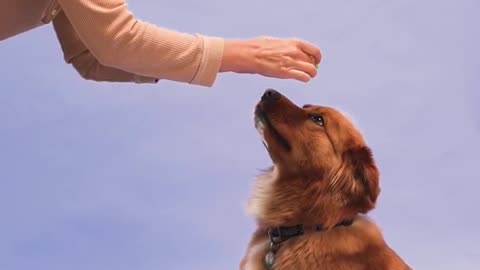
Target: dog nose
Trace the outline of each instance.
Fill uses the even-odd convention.
[[[264,93],[262,97],[262,100],[265,101],[275,101],[279,99],[280,99],[281,95],[280,93],[273,89],[267,89]]]

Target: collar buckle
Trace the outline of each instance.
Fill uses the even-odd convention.
[[[282,232],[280,227],[273,227],[268,230],[268,236],[271,243],[273,243],[277,244],[281,242],[282,238]]]

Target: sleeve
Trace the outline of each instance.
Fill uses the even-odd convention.
[[[143,76],[127,72],[122,70],[107,66],[101,64],[85,46],[78,36],[63,12],[60,12],[53,21],[53,26],[64,54],[64,58],[66,62],[72,64],[73,66],[82,77],[88,80],[114,82],[125,82],[148,83],[154,83],[158,81],[157,79]]]
[[[124,0],[59,0],[62,9],[84,45],[100,64],[130,73],[146,77],[171,80],[206,86],[212,86],[219,71],[223,56],[224,42],[222,38],[205,36],[197,34],[187,34],[159,27],[136,19],[128,9]]]

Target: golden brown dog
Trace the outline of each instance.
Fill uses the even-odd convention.
[[[379,174],[371,152],[360,133],[348,119],[337,110],[329,107],[308,105],[299,107],[275,90],[269,89],[263,95],[255,110],[255,125],[261,136],[273,163],[273,167],[257,178],[253,195],[248,203],[248,210],[255,217],[258,227],[251,240],[246,255],[240,263],[241,270],[403,270],[411,269],[385,242],[377,226],[363,215],[374,208],[379,192]]]

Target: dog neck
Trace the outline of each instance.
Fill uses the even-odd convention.
[[[300,224],[295,226],[287,226],[273,227],[268,230],[269,244],[269,249],[264,259],[265,267],[269,270],[273,270],[273,267],[275,259],[275,255],[279,249],[282,243],[294,237],[297,237],[309,232],[315,233],[321,232],[325,230],[321,225],[305,226],[304,224]],[[349,226],[353,224],[353,220],[345,220],[333,226],[336,227],[345,226]]]
[[[282,226],[272,227],[268,229],[269,240],[274,243],[278,244],[291,238],[302,235],[306,233],[313,232],[320,232],[328,230],[320,224],[309,225],[303,224],[299,224],[294,226]],[[354,220],[344,220],[334,225],[334,228],[343,226],[347,227],[353,224]]]
[[[295,226],[299,224],[314,225],[320,225],[325,229],[332,229],[335,225],[347,220],[351,220],[358,215],[355,210],[348,210],[339,194],[328,192],[328,188],[325,187],[327,181],[315,180],[314,182],[300,178],[280,176],[277,167],[272,167],[256,178],[253,194],[248,202],[247,209],[250,215],[256,218],[258,226],[266,230],[271,227],[286,226]]]

